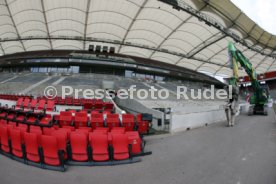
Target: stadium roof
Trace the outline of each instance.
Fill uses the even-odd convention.
[[[258,73],[276,70],[275,57],[276,37],[265,31],[251,20],[229,0],[218,1],[214,0],[98,0],[0,0],[0,55],[4,55],[19,52],[39,50],[56,50],[60,49],[87,50],[90,44],[99,45],[108,45],[116,47],[117,53],[153,59],[198,71],[218,75],[232,75],[232,71],[228,68],[227,41],[235,41],[237,46],[250,60]]]

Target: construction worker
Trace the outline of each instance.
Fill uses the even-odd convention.
[[[225,107],[225,111],[227,120],[227,126],[232,127],[230,126],[234,126],[235,122],[235,118],[238,111],[238,104],[239,92],[239,88],[240,87],[231,85],[232,90],[228,90],[228,92],[232,94],[232,95],[229,94],[227,103]]]

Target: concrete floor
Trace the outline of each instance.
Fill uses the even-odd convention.
[[[30,184],[34,183],[45,184],[51,183],[56,184],[64,183],[69,184],[95,183],[116,184],[173,184],[177,183],[182,184],[265,184],[276,184],[276,128],[274,112],[270,111],[269,116],[256,116],[250,117],[243,115],[238,117],[236,126],[229,128],[225,127],[225,122],[216,124],[175,135],[167,135],[148,137],[148,142],[147,149],[152,150],[154,154],[144,157],[142,162],[130,165],[126,165],[102,167],[94,167],[72,166],[64,173],[45,170],[25,165],[9,159],[0,154],[0,184]]]

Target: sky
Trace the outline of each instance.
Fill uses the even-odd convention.
[[[276,1],[274,0],[230,0],[238,7],[249,17],[261,27],[268,32],[273,34],[276,35]]]

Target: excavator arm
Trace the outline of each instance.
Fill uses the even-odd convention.
[[[253,111],[248,113],[253,114],[267,114],[267,109],[266,111],[265,105],[268,101],[268,97],[265,90],[263,89],[258,80],[256,72],[252,65],[247,58],[243,55],[241,51],[237,49],[236,48],[232,42],[229,42],[228,47],[229,58],[230,60],[230,65],[233,70],[233,77],[230,79],[229,84],[232,85],[237,86],[239,82],[238,67],[238,63],[244,68],[250,79],[254,93],[251,97],[249,102],[253,105],[252,109],[249,110]]]

